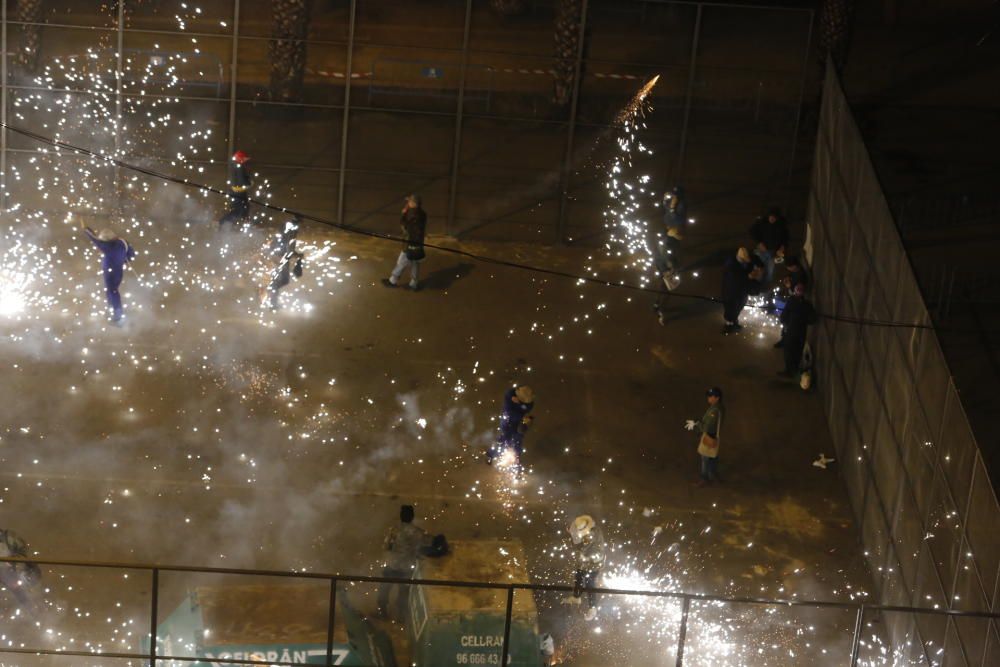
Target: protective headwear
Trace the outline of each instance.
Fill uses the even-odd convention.
[[[568,529],[574,544],[581,544],[592,532],[595,526],[595,523],[592,517],[588,515],[582,515],[575,518]]]
[[[251,159],[248,154],[241,150],[237,150],[232,157],[233,161],[239,164],[243,164]]]
[[[298,218],[294,220],[286,221],[284,227],[284,232],[288,233],[299,230]]]
[[[706,397],[710,397],[714,396],[720,399],[722,398],[722,392],[721,388],[717,387],[710,387],[706,392]]]
[[[100,230],[97,235],[98,239],[104,241],[110,241],[114,240],[118,238],[117,234],[111,229],[106,228]]]
[[[521,385],[515,391],[515,395],[520,402],[526,404],[534,402],[534,394],[532,388],[526,385]]]

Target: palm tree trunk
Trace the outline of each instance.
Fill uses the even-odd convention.
[[[306,58],[306,41],[309,12],[309,0],[272,0],[272,38],[268,45],[271,71],[270,82],[271,100],[288,102],[301,100]]]
[[[559,106],[564,106],[570,103],[576,71],[576,62],[579,49],[580,31],[580,26],[582,18],[582,0],[559,0],[557,11],[555,27],[555,44],[556,60],[554,70],[554,103]]]
[[[499,14],[505,16],[510,16],[522,13],[526,7],[526,0],[490,0],[490,5],[493,10]]]
[[[40,41],[40,25],[22,25],[22,41],[21,48],[17,55],[18,61],[29,73],[37,73],[39,61]],[[38,23],[42,16],[42,0],[19,0],[17,5],[16,20],[23,23]]]
[[[854,0],[823,0],[819,10],[820,32],[821,44],[825,53],[829,55],[837,71],[842,71],[846,63],[849,49],[854,5]]]

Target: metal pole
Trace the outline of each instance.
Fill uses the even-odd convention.
[[[513,603],[515,588],[512,586],[508,588],[507,596],[504,633],[501,660],[500,665],[505,666],[509,664],[509,651]]]
[[[330,582],[330,589],[328,617],[326,657],[326,667],[331,667],[334,665],[333,660],[334,627],[335,621],[336,591],[338,580],[334,577]]]
[[[125,0],[118,0],[117,25],[117,50],[116,73],[116,96],[115,113],[116,125],[114,138],[115,158],[120,160],[120,146],[121,140],[120,136],[122,113],[123,58],[124,13]]]
[[[472,0],[467,0],[466,7],[465,22],[463,32],[462,57],[461,62],[455,126],[455,137],[453,147],[453,158],[451,168],[448,205],[445,232],[449,235],[454,227],[454,221],[457,193],[457,182],[461,148],[463,124],[464,101],[469,52],[468,51],[472,12]]]
[[[350,16],[345,75],[345,92],[342,125],[340,165],[339,169],[338,186],[337,214],[336,219],[339,224],[344,224],[344,202],[346,167],[348,151],[348,139],[353,58],[353,53],[355,34],[357,0],[350,0]]]
[[[673,181],[678,184],[682,179],[687,147],[687,136],[689,124],[694,82],[696,74],[697,60],[697,53],[700,37],[700,33],[703,9],[703,4],[697,4],[696,17],[692,41],[688,81],[686,89],[681,134],[677,162],[674,171],[675,177]]]
[[[865,605],[860,603],[857,613],[853,637],[850,667],[856,667],[859,657],[863,620]]]
[[[230,93],[229,119],[228,124],[228,147],[227,164],[229,158],[236,151],[235,140],[236,102],[238,67],[238,47],[239,31],[240,9],[240,0],[234,0],[233,19],[230,74],[231,78]]]
[[[676,659],[676,667],[682,667],[687,628],[690,608],[690,598],[686,596],[683,598],[681,622],[679,630],[678,645]]]
[[[0,212],[6,210],[7,193],[6,188],[7,132],[6,126],[7,122],[7,52],[8,48],[7,41],[7,0],[2,0],[2,9],[0,9],[0,19],[2,19],[2,28],[0,28],[0,122],[2,126],[0,130]]]
[[[159,569],[153,569],[152,574],[152,579],[150,637],[150,667],[156,667],[158,620],[158,587]]]
[[[793,130],[793,139],[789,161],[789,166],[786,187],[786,211],[791,209],[791,198],[792,184],[802,113],[808,71],[808,67],[812,39],[814,16],[813,10],[809,10],[809,26],[807,36],[805,52],[803,57],[802,74],[797,107]]]
[[[561,176],[560,204],[556,227],[556,242],[561,243],[565,241],[564,235],[565,231],[570,177],[572,166],[576,124],[584,47],[584,42],[589,6],[588,0],[582,0],[581,14],[578,38],[578,44],[568,126],[567,144]]]

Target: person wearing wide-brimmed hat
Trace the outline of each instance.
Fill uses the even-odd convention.
[[[124,266],[134,259],[135,252],[132,246],[110,229],[102,229],[99,233],[86,226],[81,221],[81,226],[89,238],[102,253],[102,273],[106,289],[106,295],[111,314],[111,321],[116,323],[120,322],[123,316],[123,308],[119,288],[123,278]]]
[[[515,468],[520,472],[520,461],[523,450],[523,442],[524,436],[534,418],[529,414],[534,406],[534,393],[531,387],[527,385],[519,385],[508,389],[504,397],[503,411],[500,417],[498,436],[496,442],[487,452],[487,463],[490,464],[506,450],[512,450],[515,455]]]

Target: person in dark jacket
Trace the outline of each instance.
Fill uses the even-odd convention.
[[[804,284],[798,284],[795,288],[780,317],[784,332],[784,343],[783,347],[784,357],[784,370],[778,374],[787,377],[794,377],[798,371],[806,341],[808,326],[816,321],[816,313],[812,305],[805,297],[805,288]]]
[[[252,184],[252,179],[249,167],[250,158],[245,152],[238,150],[233,155],[230,161],[228,185],[230,190],[229,199],[229,210],[219,221],[220,230],[229,222],[235,228],[237,223],[245,222],[249,217],[249,201]]]
[[[96,232],[81,222],[81,226],[90,240],[102,252],[102,270],[106,291],[106,296],[111,313],[111,322],[118,323],[123,317],[123,308],[119,288],[123,278],[124,266],[135,258],[135,252],[132,246],[123,239],[119,238],[113,231],[106,229]]]
[[[383,284],[388,287],[396,287],[400,278],[407,267],[411,267],[409,286],[411,290],[416,291],[420,290],[419,279],[419,265],[425,257],[424,242],[427,220],[426,214],[422,208],[422,201],[419,195],[411,194],[406,198],[401,218],[401,227],[405,238],[404,247],[399,256],[396,265],[388,279],[383,279]]]
[[[763,271],[762,265],[755,264],[746,248],[739,248],[735,256],[729,258],[724,266],[721,297],[724,308],[724,317],[725,325],[723,329],[723,334],[729,334],[743,329],[739,322],[739,317],[748,300],[749,295],[758,293],[760,289],[760,281]]]
[[[772,207],[765,215],[758,218],[751,227],[750,234],[756,245],[754,253],[763,263],[765,268],[765,283],[769,284],[773,279],[775,260],[784,257],[789,240],[789,234],[787,222],[778,207]]]
[[[526,385],[521,385],[510,389],[505,393],[503,406],[503,410],[500,416],[498,433],[496,442],[487,452],[486,461],[490,464],[508,450],[514,453],[514,464],[515,471],[520,472],[520,461],[523,450],[523,438],[534,418],[529,414],[534,406],[534,396],[532,388]]]
[[[783,278],[782,283],[786,290],[791,294],[797,285],[801,284],[808,289],[809,277],[799,258],[794,257],[788,257],[785,261],[785,267],[787,271],[787,275]]]
[[[296,238],[301,224],[301,219],[298,215],[291,220],[286,222],[281,232],[273,235],[269,251],[270,255],[276,260],[280,260],[290,249]]]
[[[287,246],[287,250],[281,257],[272,273],[268,289],[271,310],[276,310],[280,307],[279,298],[280,290],[290,283],[292,274],[297,278],[301,278],[303,274],[303,264],[304,254],[299,248],[296,240],[291,239]]]
[[[782,288],[779,292],[775,300],[775,305],[780,314],[788,300],[794,293],[796,286],[801,285],[807,289],[809,282],[808,274],[797,257],[788,257],[785,261],[785,267],[787,271],[787,275],[782,279]],[[784,325],[781,328],[781,336],[773,347],[777,349],[784,347],[785,339],[785,334]]]

